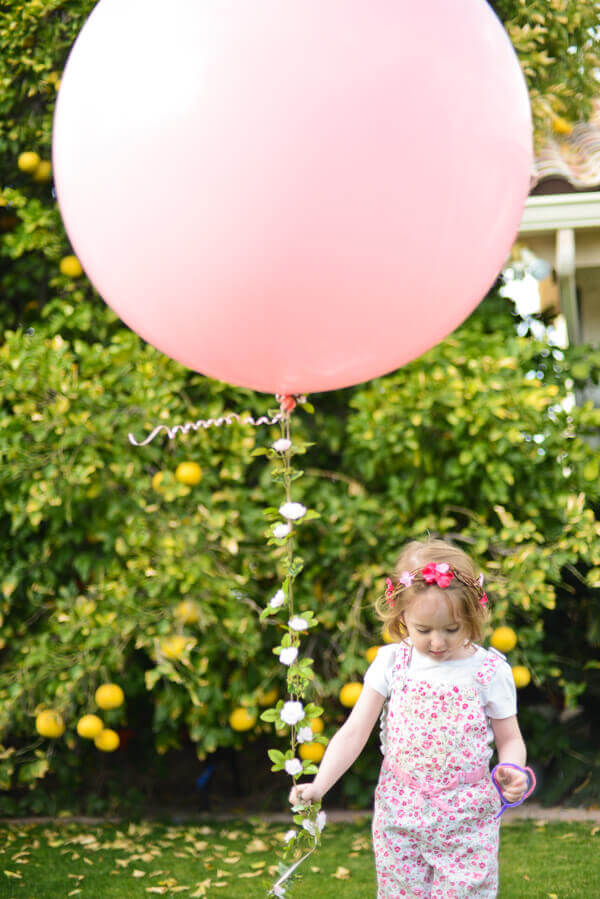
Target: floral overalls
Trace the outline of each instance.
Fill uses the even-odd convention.
[[[458,899],[462,897],[490,899],[498,894],[497,862],[499,822],[494,818],[501,804],[489,776],[489,761],[492,751],[487,738],[487,723],[478,687],[488,685],[502,656],[489,652],[474,676],[462,673],[454,682],[435,684],[411,675],[409,667],[412,649],[409,645],[399,644],[386,713],[382,726],[385,754],[375,795],[373,837],[378,883],[378,899],[396,899],[400,897],[429,897],[437,899]]]

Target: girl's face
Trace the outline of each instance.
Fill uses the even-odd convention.
[[[417,651],[437,661],[453,660],[470,655],[467,631],[458,614],[459,601],[449,595],[444,596],[438,587],[432,586],[418,595],[409,605],[403,613],[403,619],[409,636]]]

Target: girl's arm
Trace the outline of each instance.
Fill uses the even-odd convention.
[[[526,747],[521,734],[516,715],[501,719],[490,719],[498,755],[498,764],[511,763],[524,767],[526,763]],[[527,788],[527,776],[513,768],[505,767],[499,767],[496,776],[505,798],[508,802],[515,802],[519,800]]]
[[[365,685],[354,708],[346,721],[329,742],[317,774],[312,783],[299,784],[291,790],[289,800],[294,805],[299,799],[303,801],[320,800],[354,762],[364,747],[382,709],[385,698],[371,687]]]

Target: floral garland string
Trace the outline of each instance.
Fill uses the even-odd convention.
[[[261,613],[260,619],[265,620],[279,614],[278,626],[284,631],[280,643],[273,651],[287,670],[286,677],[289,699],[279,700],[276,706],[262,713],[261,719],[274,724],[277,731],[290,729],[290,748],[285,753],[277,749],[268,749],[268,755],[272,762],[272,771],[286,771],[295,786],[300,777],[317,773],[315,762],[299,759],[296,754],[299,744],[313,742],[326,743],[327,739],[313,732],[309,722],[322,715],[323,709],[316,704],[303,702],[313,675],[313,659],[300,656],[301,635],[319,624],[311,611],[296,613],[294,606],[294,582],[303,569],[303,559],[294,553],[294,529],[302,523],[319,517],[318,513],[292,500],[291,483],[301,477],[303,472],[292,468],[292,456],[305,453],[307,446],[292,444],[290,419],[297,402],[293,397],[281,397],[281,437],[273,443],[270,449],[256,449],[255,454],[268,454],[275,463],[272,473],[273,479],[284,485],[285,501],[279,508],[266,508],[265,515],[270,524],[267,534],[268,544],[285,547],[283,582]],[[279,864],[279,877],[268,894],[282,898],[300,864],[317,848],[326,818],[318,803],[295,805],[292,809],[295,827],[285,833],[284,861]],[[307,411],[313,411],[312,406],[299,397],[298,403]]]
[[[313,660],[308,657],[300,658],[300,636],[319,624],[311,610],[297,614],[294,607],[294,582],[303,569],[303,559],[294,554],[294,531],[300,524],[319,517],[318,513],[292,500],[291,483],[301,477],[303,472],[292,468],[292,456],[304,454],[309,445],[293,444],[291,437],[291,414],[298,404],[307,412],[315,411],[305,397],[277,396],[279,411],[257,419],[231,414],[215,419],[202,420],[172,427],[159,425],[140,443],[130,433],[129,440],[135,446],[145,446],[164,430],[172,440],[180,432],[186,434],[191,430],[229,425],[234,421],[254,426],[280,423],[281,435],[269,448],[255,448],[253,455],[267,455],[274,464],[272,478],[284,486],[285,501],[277,508],[267,508],[264,513],[269,522],[267,544],[284,547],[284,577],[281,585],[260,614],[260,620],[265,621],[276,615],[287,616],[287,621],[276,622],[283,631],[281,642],[273,651],[287,671],[286,678],[289,697],[261,714],[261,720],[273,723],[277,731],[290,730],[290,748],[285,753],[277,749],[268,749],[273,772],[284,771],[291,777],[293,787],[300,777],[317,773],[315,762],[299,759],[296,754],[299,744],[312,742],[327,744],[327,738],[313,732],[309,722],[323,715],[323,708],[313,703],[304,704],[307,689],[313,677]],[[292,807],[295,828],[289,829],[284,836],[285,845],[283,859],[278,866],[278,878],[269,891],[269,895],[283,898],[300,864],[318,847],[326,818],[319,801],[307,805],[299,804]]]

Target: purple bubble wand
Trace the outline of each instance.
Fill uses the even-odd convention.
[[[532,794],[536,786],[536,780],[535,775],[532,769],[528,767],[524,768],[518,765],[511,763],[503,763],[495,766],[491,772],[491,779],[500,797],[502,806],[495,818],[498,819],[507,808],[511,808],[519,806]],[[499,767],[510,767],[520,771],[527,776],[528,784],[527,790],[518,801],[511,803],[507,802],[498,783],[495,775]]]

